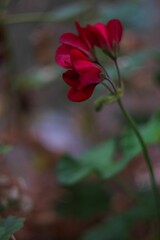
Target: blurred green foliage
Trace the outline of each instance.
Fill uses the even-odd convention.
[[[9,240],[12,235],[23,227],[23,225],[24,219],[15,217],[14,216],[10,216],[3,220],[0,220],[0,239],[3,240]]]
[[[128,129],[121,137],[121,139],[118,144],[120,148],[122,153],[122,157],[116,161],[115,156],[117,150],[116,145],[116,139],[107,141],[94,148],[78,158],[77,159],[70,156],[65,156],[60,159],[58,163],[57,169],[58,179],[62,184],[67,185],[74,184],[80,181],[94,173],[95,174],[102,179],[106,179],[110,178],[114,176],[124,169],[129,162],[133,160],[134,157],[141,153],[141,148],[137,139],[132,130]],[[160,142],[160,112],[158,111],[150,120],[150,121],[143,125],[139,127],[141,133],[145,140],[146,144],[154,144]]]
[[[106,142],[105,142],[91,150],[85,154],[79,157],[79,159],[76,159],[69,156],[64,156],[58,163],[57,171],[58,177],[58,179],[62,184],[67,185],[73,184],[80,181],[87,176],[94,173],[99,175],[101,177],[105,176],[108,177],[112,176],[112,171],[114,171],[117,166],[114,169],[114,164],[113,159],[115,151],[115,142],[111,140]]]
[[[95,239],[104,240],[117,240],[121,239],[126,240],[134,239],[133,232],[131,235],[131,231],[133,231],[133,226],[136,223],[141,223],[141,219],[145,222],[150,222],[150,223],[154,222],[155,217],[155,204],[153,196],[151,192],[149,191],[145,191],[147,192],[143,192],[137,193],[137,200],[138,200],[135,205],[135,206],[123,213],[119,214],[114,214],[110,217],[105,220],[97,226],[89,230],[83,235],[81,239],[84,240],[97,240]],[[153,233],[153,238],[150,239],[157,239],[159,238],[155,238],[157,234]],[[160,204],[159,202],[159,206],[160,208]]]
[[[140,126],[140,131],[147,145],[152,144],[160,143],[160,111],[157,111],[154,115],[147,123]],[[128,159],[132,159],[133,158],[141,152],[141,149],[137,140],[135,136],[131,130],[129,129],[128,129],[122,138],[120,142],[121,148],[122,149],[124,154]]]
[[[94,189],[95,196],[98,195],[101,199],[97,200],[92,193],[92,188],[89,187],[88,194],[84,194],[85,188],[85,182],[83,188],[77,188],[77,182],[83,181],[86,176],[92,173],[97,174],[97,176],[103,179],[114,177],[118,173],[123,170],[130,161],[142,151],[135,136],[131,130],[128,128],[118,141],[118,147],[122,152],[123,157],[115,162],[115,156],[117,149],[116,140],[111,140],[101,144],[88,152],[77,159],[74,159],[68,156],[61,159],[58,165],[58,173],[59,181],[66,186],[72,184],[71,189],[75,188],[78,193],[78,198],[69,198],[70,201],[59,204],[59,211],[64,214],[70,215],[74,214],[79,217],[84,216],[86,217],[87,211],[94,210],[94,205],[103,205],[104,196],[101,194],[97,194],[96,189]],[[96,239],[103,240],[117,240],[121,239],[128,240],[130,239],[132,229],[135,223],[141,220],[150,222],[150,225],[156,219],[155,212],[155,199],[154,199],[151,191],[143,192],[136,192],[136,201],[133,207],[125,212],[118,215],[114,214],[95,227],[87,231],[82,238],[84,240],[92,240]],[[145,140],[146,144],[155,144],[160,143],[160,111],[157,111],[155,115],[146,123],[140,126],[139,127],[141,133]],[[80,214],[73,210],[76,209],[81,209]],[[95,216],[98,212],[95,206]],[[79,199],[81,201],[74,201],[75,199]],[[85,205],[82,207],[83,203],[87,203]],[[154,235],[154,239],[156,239]],[[160,201],[159,206],[160,208]]]
[[[65,192],[59,200],[57,204],[56,209],[58,213],[67,217],[68,216],[76,217],[80,219],[85,219],[95,217],[101,214],[104,214],[105,211],[108,210],[110,199],[110,195],[106,190],[104,184],[95,182],[87,182],[83,183],[83,182],[76,185],[72,186],[71,186],[65,189]]]

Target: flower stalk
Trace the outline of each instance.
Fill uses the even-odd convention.
[[[158,216],[160,221],[160,219],[159,204],[158,205],[159,201],[158,186],[157,188],[156,182],[152,165],[150,157],[148,152],[147,147],[135,123],[127,111],[126,111],[120,98],[117,101],[118,104],[123,114],[123,115],[130,126],[134,132],[137,138],[138,139],[142,149],[145,161],[150,175],[150,179],[152,188],[155,198],[157,210]]]
[[[150,157],[148,151],[147,147],[141,134],[136,125],[134,121],[128,112],[125,108],[121,99],[121,97],[120,96],[117,100],[117,103],[124,117],[129,125],[132,129],[136,136],[141,146],[145,162],[149,173],[151,186],[155,200],[155,209],[157,216],[157,217],[160,222],[160,218],[159,201],[159,193],[154,173],[153,168]],[[117,62],[117,60],[115,60],[114,62],[117,70],[118,80],[121,85],[121,78],[119,68]],[[159,232],[159,238],[160,236],[160,230]]]
[[[121,80],[119,67],[117,61],[117,59],[115,59],[114,62],[116,69],[118,77],[118,81],[119,87],[120,89],[122,85]]]

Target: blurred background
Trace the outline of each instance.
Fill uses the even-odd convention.
[[[160,115],[158,111],[160,107],[160,31],[159,27],[160,19],[160,2],[156,0],[135,0],[125,1],[121,0],[103,1],[89,0],[85,1],[21,0],[0,0],[0,150],[1,154],[0,165],[0,213],[2,217],[10,215],[20,216],[26,218],[24,228],[16,234],[16,239],[23,240],[75,240],[79,239],[86,240],[153,239],[153,225],[152,221],[154,217],[150,189],[149,179],[143,157],[137,149],[130,158],[134,157],[134,161],[128,161],[117,170],[115,162],[111,168],[102,179],[95,173],[99,166],[101,159],[114,155],[118,159],[121,155],[121,145],[125,147],[131,137],[121,113],[115,103],[105,106],[100,112],[96,113],[94,102],[97,97],[105,94],[105,89],[98,85],[92,98],[82,103],[71,103],[66,96],[68,87],[63,81],[61,76],[63,69],[56,65],[54,57],[56,49],[60,44],[57,39],[65,32],[76,32],[74,23],[78,20],[83,27],[89,23],[106,22],[112,18],[118,18],[123,22],[124,32],[119,60],[120,69],[125,86],[124,103],[136,121],[138,125],[142,126],[142,131],[150,144],[149,149],[152,157],[158,184],[160,184],[160,151],[159,147],[160,139]],[[97,149],[94,171],[89,172],[88,168],[92,161],[83,166],[75,165],[89,150],[107,142],[106,151],[101,151],[99,156]],[[116,73],[111,61],[104,59],[105,64],[112,78],[116,80]],[[137,201],[136,193],[143,200],[148,201],[143,209],[136,205]],[[133,138],[131,146],[127,146],[128,152],[136,146]],[[109,140],[114,138],[114,146]],[[126,218],[130,225],[128,229]],[[112,169],[115,174],[111,174]]]

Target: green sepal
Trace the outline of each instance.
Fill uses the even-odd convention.
[[[122,96],[123,96],[123,90],[122,88],[118,88],[117,90],[117,94],[115,95],[111,95],[98,98],[95,102],[95,107],[96,111],[100,111],[102,109],[103,105],[112,103],[116,101]]]
[[[107,47],[103,50],[104,53],[113,60],[115,60],[115,57]]]

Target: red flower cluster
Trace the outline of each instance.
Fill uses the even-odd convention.
[[[88,25],[85,27],[81,27],[79,23],[76,23],[76,27],[78,32],[78,36],[72,33],[64,33],[60,38],[60,42],[63,44],[56,50],[56,61],[59,65],[68,69],[63,75],[64,81],[71,87],[68,93],[68,98],[72,101],[80,102],[85,100],[89,98],[92,94],[96,85],[102,81],[102,71],[100,66],[96,63],[96,59],[94,53],[94,47],[96,46],[101,48],[105,52],[113,59],[116,59],[118,50],[122,35],[123,30],[120,20],[114,19],[109,21],[106,25],[100,23],[93,25]]]

